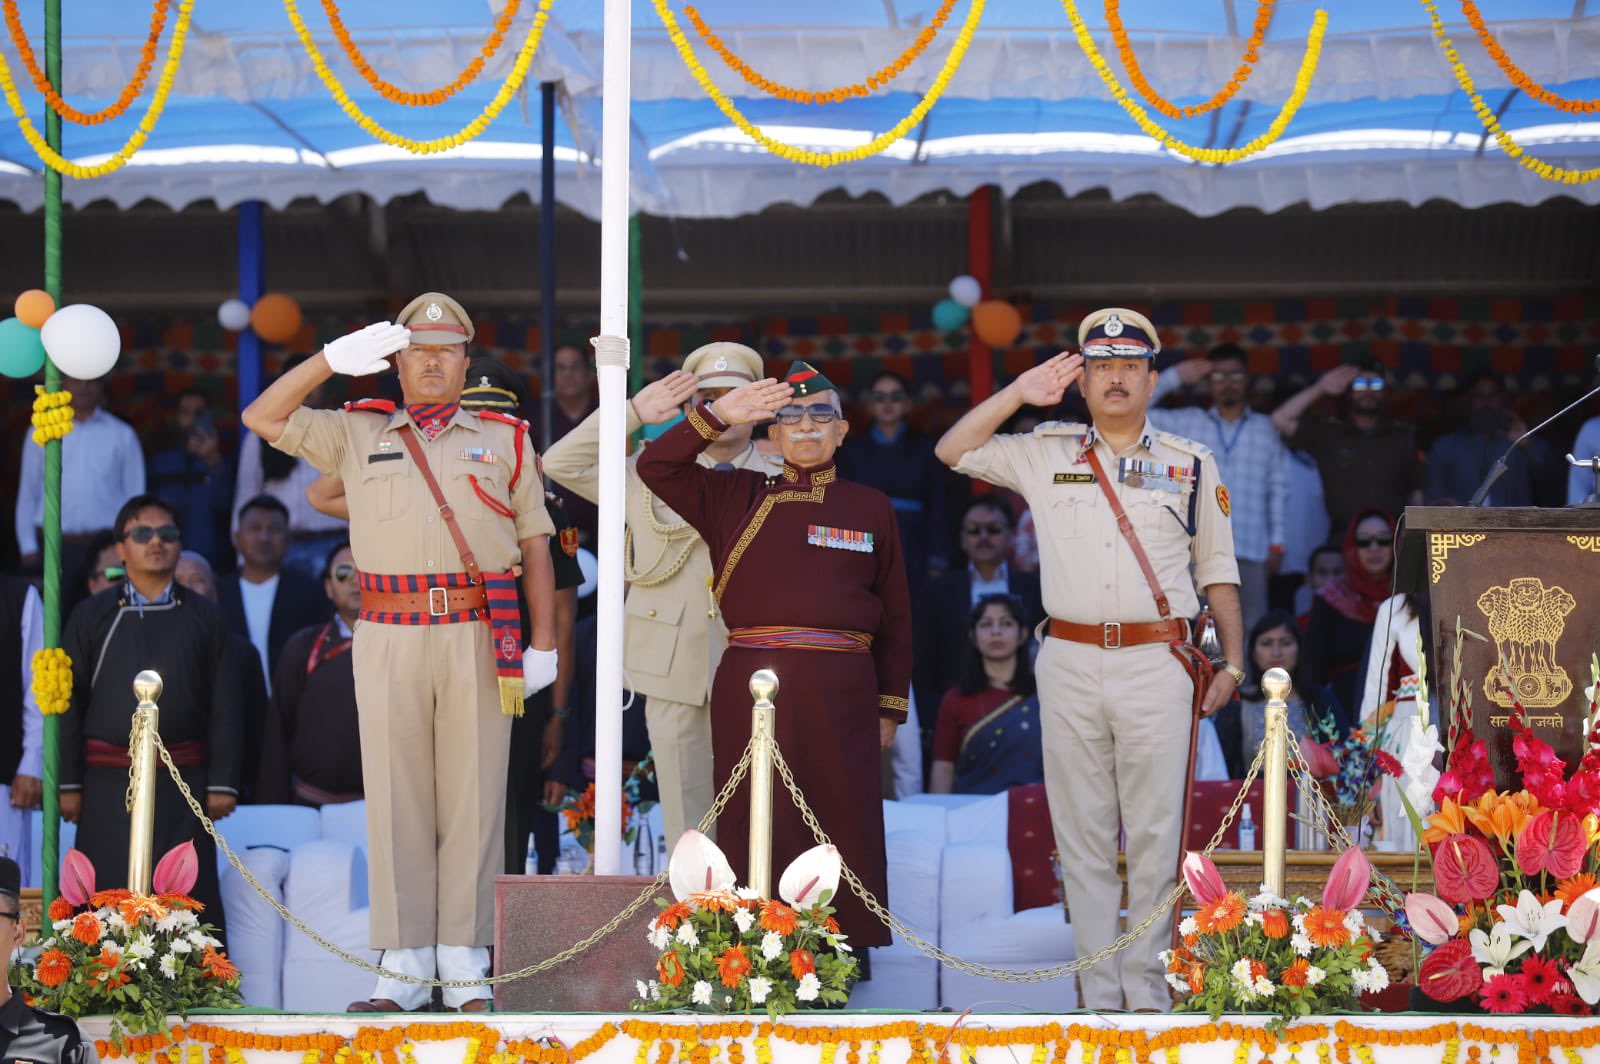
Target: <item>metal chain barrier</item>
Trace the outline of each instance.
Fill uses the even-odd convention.
[[[842,875],[855,894],[878,919],[908,943],[947,968],[982,978],[1009,983],[1043,983],[1082,971],[1126,948],[1143,935],[1174,907],[1188,888],[1180,881],[1160,904],[1137,926],[1094,954],[1051,967],[1013,971],[995,968],[962,959],[923,939],[884,906],[864,885],[848,865],[842,865]],[[805,799],[777,742],[772,739],[771,752],[776,768],[808,827],[819,844],[832,845],[831,841]],[[1241,788],[1203,852],[1207,856],[1213,851],[1236,816],[1263,764],[1265,747],[1259,747]]]
[[[1335,843],[1345,850],[1356,845],[1324,794],[1322,788],[1312,773],[1294,732],[1289,728],[1288,739],[1290,758],[1289,770],[1304,794],[1308,793],[1316,811],[1314,815],[1327,825],[1325,832],[1331,843]],[[1374,890],[1382,907],[1393,917],[1404,909],[1403,894],[1396,883],[1386,874],[1374,866],[1371,870]]]
[[[131,719],[129,738],[127,749],[131,753],[140,749],[143,735],[150,723],[149,714],[141,709],[136,709]],[[130,756],[129,782],[125,797],[125,811],[131,814],[134,810],[136,792],[141,781],[142,768],[139,758]]]
[[[462,989],[513,982],[545,972],[575,958],[624,925],[667,884],[669,876],[665,869],[625,908],[604,925],[581,941],[550,958],[510,973],[469,980],[444,980],[412,976],[384,968],[348,951],[321,935],[269,894],[225,840],[181,776],[159,734],[153,734],[159,756],[189,807],[235,870],[285,921],[329,953],[373,975],[403,983],[448,989]],[[700,830],[705,831],[714,823],[748,772],[756,743],[752,739],[714,803],[700,823]]]

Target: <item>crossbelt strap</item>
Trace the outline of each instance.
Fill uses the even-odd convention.
[[[1169,620],[1172,616],[1168,600],[1131,523],[1114,490],[1107,479],[1104,469],[1093,448],[1089,446],[1084,453],[1100,487],[1108,502],[1122,535],[1127,542],[1148,584],[1162,619]]]
[[[482,575],[473,553],[456,519],[453,509],[446,499],[410,426],[405,424],[397,430],[408,452],[418,467],[436,503],[438,511],[448,530],[461,558],[464,567],[474,585],[483,584]]]

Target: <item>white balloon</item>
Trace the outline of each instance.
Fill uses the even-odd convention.
[[[84,380],[100,378],[113,369],[120,352],[120,334],[114,320],[100,308],[85,304],[75,304],[61,308],[49,317],[40,333],[47,355],[65,375]]]
[[[219,306],[217,314],[218,320],[224,329],[234,332],[239,332],[248,327],[250,319],[250,307],[240,299],[228,299]]]
[[[950,298],[963,306],[971,308],[980,302],[982,298],[982,288],[977,279],[969,275],[959,275],[951,281],[948,288]]]

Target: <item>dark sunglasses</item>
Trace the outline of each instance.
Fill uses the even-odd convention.
[[[832,423],[839,414],[828,404],[801,405],[796,404],[781,408],[776,413],[776,418],[779,423],[785,425],[795,425],[800,423],[807,414],[814,424],[823,425]]]
[[[344,563],[334,567],[331,571],[331,575],[334,580],[341,582],[347,581],[355,574],[356,570],[355,565],[348,563]]]
[[[1387,547],[1392,546],[1393,542],[1392,536],[1358,536],[1353,540],[1357,546],[1364,549],[1382,546]]]
[[[868,393],[869,399],[874,402],[897,402],[907,400],[907,393],[903,391],[873,391]]]
[[[178,543],[181,538],[181,532],[178,526],[171,524],[158,527],[139,525],[132,527],[123,533],[122,538],[135,544],[142,545],[149,543],[153,538],[158,537],[165,543]]]
[[[1351,390],[1357,392],[1370,391],[1374,392],[1385,391],[1386,383],[1382,378],[1370,377],[1362,377],[1353,381],[1350,386]]]
[[[987,524],[968,524],[963,527],[964,534],[972,536],[985,535],[999,535],[1007,531],[1007,526],[997,523]]]

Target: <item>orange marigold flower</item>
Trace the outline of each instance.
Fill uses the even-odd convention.
[[[775,932],[781,935],[787,935],[794,932],[797,926],[797,915],[793,909],[778,900],[766,901],[762,906],[759,919],[760,926],[765,930]]]
[[[1227,932],[1239,926],[1245,918],[1246,908],[1244,900],[1236,892],[1229,892],[1201,908],[1196,915],[1196,923],[1201,933]]]
[[[125,888],[114,888],[100,891],[90,896],[89,903],[90,908],[113,907],[132,895],[130,891]]]
[[[673,987],[679,986],[685,978],[685,972],[680,959],[676,951],[668,951],[659,958],[657,967],[658,977],[662,984]]]
[[[1563,903],[1564,909],[1569,908],[1576,899],[1597,886],[1597,880],[1595,875],[1588,873],[1580,873],[1562,881],[1557,886],[1556,895]]]
[[[718,959],[718,973],[722,986],[729,988],[736,988],[751,969],[751,962],[743,946],[737,945],[727,949]]]
[[[682,922],[691,916],[692,911],[688,905],[678,902],[667,907],[656,918],[655,927],[664,927],[675,930]]]
[[[1280,981],[1285,986],[1302,987],[1307,985],[1310,965],[1308,958],[1297,958],[1283,973]]]
[[[168,909],[156,897],[140,894],[134,894],[119,903],[118,910],[124,921],[131,926],[137,924],[141,918],[148,916],[152,922],[162,919],[168,914]]]
[[[71,937],[86,945],[94,945],[99,942],[103,932],[103,928],[99,919],[92,913],[82,913],[75,918],[70,933]]]
[[[72,972],[72,962],[67,953],[58,949],[48,949],[43,952],[35,968],[35,977],[41,985],[52,988],[61,985]]]
[[[74,907],[62,897],[57,897],[51,902],[48,912],[48,917],[52,922],[57,921],[71,919],[74,913]]]
[[[238,977],[240,973],[236,966],[222,953],[211,946],[206,946],[202,955],[202,967],[208,976],[219,981],[225,981]]]
[[[791,952],[790,957],[790,966],[793,977],[797,980],[803,978],[806,974],[816,972],[814,956],[810,952],[803,949],[798,949]]]
[[[1316,906],[1307,913],[1304,919],[1307,935],[1316,947],[1336,947],[1344,945],[1349,941],[1350,933],[1344,922],[1346,914],[1339,910]]]
[[[1263,913],[1263,930],[1266,936],[1271,939],[1280,939],[1285,937],[1289,934],[1290,924],[1286,911],[1279,909],[1272,909]]]

